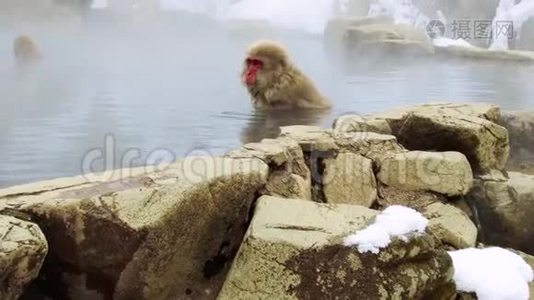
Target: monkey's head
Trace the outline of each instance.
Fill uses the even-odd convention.
[[[271,82],[270,77],[287,67],[289,64],[289,58],[286,51],[281,44],[271,41],[261,41],[252,45],[247,52],[243,65],[242,75],[242,83],[249,88],[254,87],[261,87],[268,82]]]
[[[14,54],[17,59],[22,61],[37,60],[41,58],[41,55],[38,47],[35,43],[30,37],[25,35],[21,35],[16,38],[13,43],[13,48]]]

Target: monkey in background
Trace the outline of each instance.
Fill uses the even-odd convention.
[[[253,105],[257,108],[327,108],[331,107],[330,102],[323,96],[318,91],[311,80],[296,67],[291,61],[287,52],[281,44],[271,41],[261,41],[252,45],[249,49],[243,64],[241,75],[242,82],[250,94]]]
[[[30,37],[25,35],[21,35],[16,38],[13,43],[13,50],[15,58],[17,62],[24,63],[34,62],[40,60],[41,54],[37,45]]]

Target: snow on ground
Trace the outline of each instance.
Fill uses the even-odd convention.
[[[393,238],[398,237],[407,242],[409,236],[414,233],[425,231],[428,221],[423,215],[413,209],[402,206],[395,205],[387,208],[376,217],[375,222],[366,228],[356,233],[345,238],[344,243],[347,246],[357,246],[360,253],[371,252],[377,254],[383,248],[387,247]]]
[[[520,256],[510,251],[496,247],[483,249],[476,249],[472,248],[448,252],[452,259],[455,271],[454,278],[458,291],[471,292],[475,292],[479,300],[529,300],[529,288],[528,283],[533,280],[533,270]]]
[[[455,46],[459,47],[472,48],[473,46],[468,42],[460,38],[461,39],[453,39],[442,37],[433,40],[433,42],[434,46],[438,47],[447,48],[445,47]]]

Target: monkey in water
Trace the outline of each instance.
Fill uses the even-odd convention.
[[[41,54],[37,45],[30,37],[25,35],[21,35],[16,38],[13,43],[13,50],[15,58],[17,62],[24,63],[34,62],[40,60]]]
[[[271,41],[261,41],[252,45],[247,52],[243,65],[241,76],[242,83],[247,89],[252,101],[253,105],[258,108],[283,108],[287,109],[296,108],[327,108],[331,107],[330,102],[317,90],[312,81],[295,66],[291,61],[287,52],[281,44]]]

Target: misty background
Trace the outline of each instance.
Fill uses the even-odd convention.
[[[273,134],[280,125],[305,124],[329,126],[335,117],[344,113],[369,113],[433,100],[458,102],[483,101],[498,104],[505,109],[531,108],[534,103],[533,67],[528,65],[427,59],[402,59],[360,56],[347,58],[342,54],[329,51],[322,34],[328,20],[341,16],[368,16],[369,1],[303,0],[165,0],[159,1],[107,0],[1,0],[0,5],[0,187],[37,180],[80,174],[83,156],[93,149],[103,147],[106,134],[114,136],[114,167],[129,167],[121,165],[121,156],[131,148],[140,150],[140,156],[132,164],[143,165],[148,154],[157,149],[163,149],[179,158],[197,150],[218,155],[244,142],[254,141]],[[333,101],[333,111],[323,114],[291,113],[269,114],[253,110],[239,79],[241,60],[248,44],[262,38],[276,39],[285,43],[297,65],[314,80],[321,91]],[[411,3],[418,13],[428,18],[494,18],[499,1],[421,1]],[[12,52],[12,40],[21,33],[31,36],[40,47],[44,59],[37,64],[23,67],[15,63]],[[528,47],[530,27],[534,27],[530,19],[525,21],[521,47]],[[102,167],[103,162],[96,162],[95,171]]]

